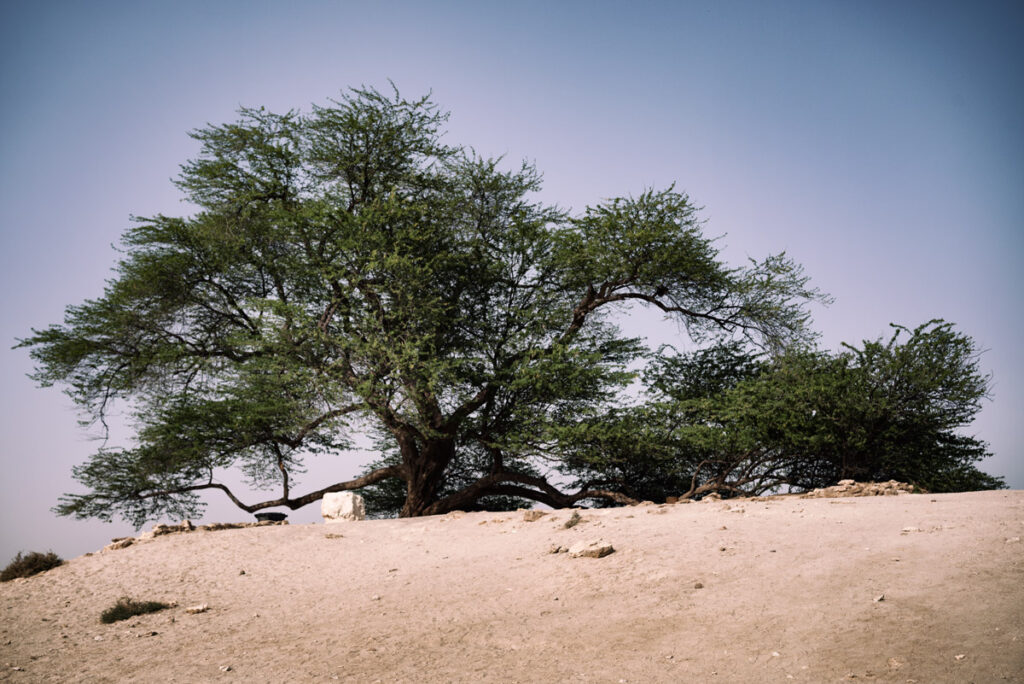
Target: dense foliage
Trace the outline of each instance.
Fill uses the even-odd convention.
[[[116,401],[130,408],[136,425],[135,445],[102,448],[73,472],[89,492],[65,496],[57,509],[61,514],[106,519],[118,514],[139,525],[149,518],[197,516],[203,490],[220,489],[244,511],[308,505],[331,491],[363,489],[404,516],[535,502],[564,507],[586,500],[629,502],[632,482],[696,480],[696,496],[708,476],[727,490],[720,471],[745,448],[783,455],[780,445],[766,446],[740,405],[743,394],[780,392],[786,373],[764,374],[764,361],[742,358],[709,374],[688,361],[653,352],[614,325],[635,306],[652,307],[675,319],[696,344],[733,339],[776,355],[809,344],[806,303],[824,298],[783,254],[735,268],[723,262],[688,196],[669,188],[604,202],[575,216],[533,200],[541,177],[528,163],[512,169],[441,141],[446,115],[427,98],[411,101],[364,88],[305,114],[242,109],[238,121],[195,131],[201,153],[183,166],[177,184],[197,209],[191,216],[139,218],[124,236],[123,255],[102,297],[68,308],[64,323],[35,332],[20,344],[30,348],[41,385],[62,384],[91,421],[103,422]],[[382,459],[363,475],[294,496],[291,479],[308,455],[343,452],[356,429],[374,434],[381,444]],[[762,458],[747,475],[805,485],[841,472],[892,472],[897,454],[885,456],[886,469],[864,461],[846,461],[848,449],[832,442],[828,464],[787,468]],[[229,467],[242,470],[254,486],[280,488],[279,497],[245,504],[217,476]],[[621,398],[644,357],[651,357],[651,403],[639,409],[624,409]],[[713,347],[699,354],[741,354],[741,346]],[[715,424],[743,424],[744,430],[713,430]],[[874,363],[874,350],[864,349],[860,363]]]
[[[622,492],[636,499],[662,500],[666,496],[694,497],[713,491],[726,495],[755,495],[783,488],[801,490],[827,486],[846,478],[862,481],[900,480],[933,492],[999,488],[1004,481],[981,472],[975,464],[989,455],[986,444],[959,431],[971,423],[988,391],[989,378],[979,370],[979,353],[972,339],[942,321],[931,321],[912,330],[896,325],[891,339],[864,342],[861,347],[847,346],[838,354],[795,348],[774,357],[755,353],[733,342],[687,354],[658,357],[646,372],[648,403],[576,425],[577,458],[564,461],[563,470],[577,478],[617,483]]]

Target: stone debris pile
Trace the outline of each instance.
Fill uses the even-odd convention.
[[[150,541],[156,537],[171,534],[192,532],[197,530],[206,531],[214,531],[226,529],[234,529],[252,527],[261,527],[275,525],[286,525],[288,521],[269,521],[234,523],[215,523],[196,526],[189,520],[184,520],[179,525],[159,524],[155,525],[150,531],[142,533],[139,537],[121,537],[113,539],[111,544],[104,547],[102,551],[108,551],[126,548],[136,543]]]
[[[801,498],[831,498],[894,495],[913,493],[914,485],[893,480],[886,482],[857,482],[851,479],[840,480],[838,484],[830,487],[815,489],[802,495]]]

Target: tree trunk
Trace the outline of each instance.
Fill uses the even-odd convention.
[[[404,464],[407,474],[407,494],[405,502],[399,514],[400,517],[414,517],[431,514],[430,508],[437,500],[438,490],[446,468],[455,455],[455,443],[452,437],[431,439],[421,446],[411,438],[400,438],[399,442]]]

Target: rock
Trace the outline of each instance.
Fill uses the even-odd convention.
[[[914,489],[913,485],[892,480],[883,483],[871,482],[863,482],[859,483],[850,479],[845,479],[830,487],[816,489],[802,495],[801,498],[829,498],[892,495],[897,495],[911,493]]]
[[[676,504],[679,500],[679,498],[674,496],[670,496],[666,498],[665,503],[668,504]]]
[[[129,537],[126,538],[119,538],[115,539],[109,544],[103,548],[104,551],[122,549],[132,545],[136,539]]]
[[[323,495],[321,510],[325,523],[334,523],[365,520],[365,508],[364,499],[361,495],[350,492],[334,492]]]
[[[573,527],[578,524],[581,520],[581,516],[579,515],[578,511],[574,510],[571,515],[569,519],[563,524],[563,529],[568,529]]]
[[[537,510],[526,510],[523,514],[523,520],[526,522],[533,522],[540,519],[546,515],[547,515],[547,511]]]
[[[548,553],[553,554],[564,553],[568,551],[568,548],[557,544],[553,544],[548,548]]]
[[[189,614],[197,614],[207,612],[209,608],[208,604],[203,603],[205,604],[201,604],[185,608],[185,612]]]
[[[569,547],[568,552],[570,556],[575,558],[582,557],[601,558],[615,552],[611,543],[595,540],[586,542],[579,542]]]

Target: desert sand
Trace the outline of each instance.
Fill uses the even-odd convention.
[[[532,522],[524,512],[452,514],[429,518],[308,525],[284,525],[173,534],[81,557],[39,576],[0,584],[0,680],[15,682],[825,682],[1024,682],[1024,490],[961,494],[822,499],[783,497],[581,511],[582,522],[566,530],[571,511],[552,511]],[[174,608],[107,625],[98,616],[121,596],[177,603]],[[575,557],[553,550],[591,539],[609,542],[616,550],[603,558]],[[191,614],[186,608],[202,604],[209,610]]]

